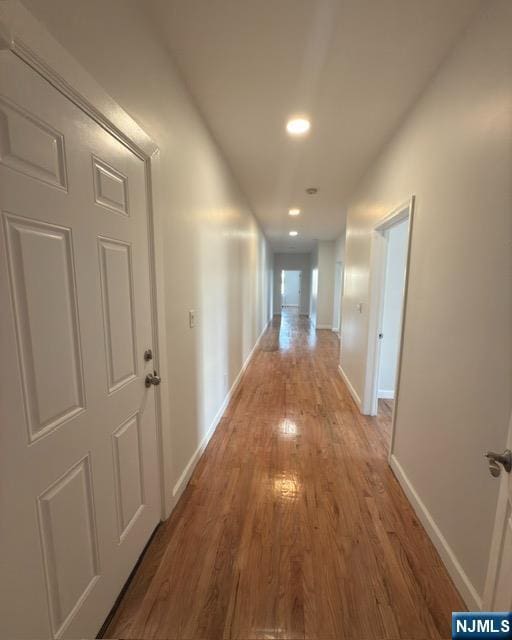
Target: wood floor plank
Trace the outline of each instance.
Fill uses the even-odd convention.
[[[451,611],[465,609],[461,599],[387,463],[393,402],[379,401],[379,416],[372,418],[360,415],[337,371],[339,341],[331,331],[311,329],[309,321],[290,312],[272,322],[171,518],[159,529],[105,634],[107,638],[174,640],[260,639],[437,640],[450,637]]]

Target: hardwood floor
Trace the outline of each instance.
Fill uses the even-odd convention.
[[[387,463],[390,411],[374,419],[360,416],[337,371],[339,340],[329,331],[311,331],[308,320],[287,312],[281,321],[274,319],[238,390],[171,518],[160,527],[105,635],[109,638],[217,640],[223,638],[253,639],[274,638],[427,640],[450,637],[451,611],[465,609],[436,552],[414,514]]]
[[[378,412],[379,416],[386,417],[391,421],[394,405],[394,400],[388,399],[378,399]]]

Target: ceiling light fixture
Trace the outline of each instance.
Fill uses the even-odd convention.
[[[298,232],[293,230],[289,232],[289,235],[293,237],[298,235]]]
[[[310,129],[310,121],[303,117],[297,117],[289,119],[286,125],[286,129],[289,134],[294,136],[298,136],[306,134]]]
[[[298,208],[290,208],[288,212],[290,216],[298,216],[301,212],[302,211]]]

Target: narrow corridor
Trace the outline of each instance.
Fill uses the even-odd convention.
[[[376,420],[359,415],[337,371],[338,339],[329,331],[313,331],[307,319],[288,312],[270,326],[237,392],[171,518],[158,531],[105,636],[109,638],[207,639],[228,638],[409,639],[448,638],[452,611],[465,609],[437,554],[413,512],[386,462],[391,419],[388,411]]]

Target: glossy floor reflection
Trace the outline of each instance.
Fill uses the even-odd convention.
[[[277,334],[278,344],[280,350],[287,351],[300,346],[300,345],[314,348],[316,344],[316,332],[313,328],[310,320],[307,316],[299,315],[298,310],[293,308],[282,308],[281,316],[275,316],[272,323],[272,327],[270,330],[270,335]]]
[[[273,321],[175,511],[157,533],[105,636],[111,638],[215,640],[222,638],[283,638],[420,640],[450,638],[450,611],[464,608],[438,556],[387,465],[391,412],[384,409],[376,419],[360,416],[337,370],[339,341],[331,331],[313,331],[307,318],[288,313]]]

